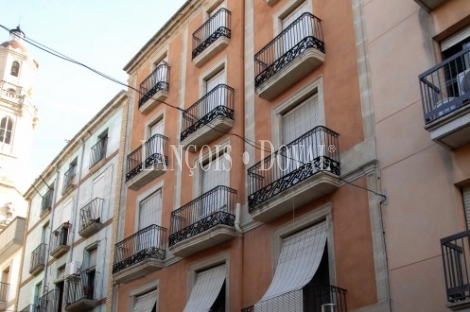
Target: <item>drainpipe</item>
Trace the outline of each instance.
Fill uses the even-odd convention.
[[[67,263],[71,262],[73,259],[74,244],[75,234],[75,227],[78,225],[75,221],[79,219],[74,217],[76,216],[76,215],[78,211],[78,207],[80,195],[80,190],[83,167],[84,162],[85,144],[86,141],[83,137],[81,140],[82,144],[81,145],[82,148],[80,158],[80,166],[77,166],[79,170],[78,171],[77,184],[75,202],[71,212],[70,217],[71,218],[70,222],[72,225],[72,230],[70,242],[70,250],[69,254],[67,258]],[[72,213],[74,210],[76,213]]]
[[[48,289],[47,283],[48,281],[48,267],[49,269],[48,261],[50,253],[51,238],[52,236],[55,211],[55,203],[57,198],[57,194],[59,183],[60,173],[57,167],[56,170],[56,178],[55,182],[53,195],[51,207],[51,211],[50,226],[49,241],[46,248],[46,258],[44,271],[43,290],[42,292],[44,296]]]

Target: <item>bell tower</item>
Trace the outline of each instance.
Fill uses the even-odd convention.
[[[0,44],[0,227],[16,216],[26,216],[26,205],[22,196],[31,181],[29,175],[30,154],[34,130],[37,119],[37,109],[33,104],[32,97],[34,80],[40,65],[29,54],[23,43],[24,33],[19,27],[10,31],[10,39]]]

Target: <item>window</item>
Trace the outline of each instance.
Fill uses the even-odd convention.
[[[155,64],[156,76],[154,77],[155,81],[151,82],[151,85],[155,85],[159,82],[164,82],[168,83],[168,58],[166,55],[163,59]]]
[[[281,31],[289,28],[283,36],[282,45],[283,49],[279,51],[281,55],[279,57],[283,54],[291,49],[303,39],[307,37],[313,35],[313,29],[311,24],[308,19],[303,18],[296,26],[289,27],[295,21],[304,13],[309,12],[309,7],[307,1],[303,2],[296,8],[290,13],[281,20]]]
[[[268,289],[262,298],[255,306],[256,311],[264,312],[279,311],[287,304],[291,310],[300,311],[319,311],[322,304],[328,303],[330,299],[329,288],[329,282],[328,259],[326,244],[328,232],[328,228],[326,222],[322,222],[313,226],[293,234],[283,239],[281,250],[278,261],[272,281]],[[326,293],[322,292],[326,289]]]
[[[204,40],[214,33],[221,27],[227,27],[226,18],[223,14],[218,16],[214,17],[221,8],[226,8],[225,1],[224,1],[208,12],[209,14],[208,19],[213,18],[213,21],[208,24],[208,26],[204,35]]]
[[[143,200],[139,204],[139,231],[149,226],[154,224],[161,225],[162,203],[162,191],[163,190],[159,189]]]
[[[96,144],[91,148],[90,163],[90,168],[94,166],[97,162],[106,157],[106,153],[108,140],[108,129],[107,129],[101,133],[98,137],[98,140]]]
[[[462,189],[463,199],[464,206],[466,219],[467,223],[467,229],[469,229],[470,231],[470,184]]]
[[[9,282],[10,284],[10,269],[8,266],[7,268],[3,270],[1,278],[0,289],[0,301],[7,302],[8,300],[9,286],[10,288]]]
[[[42,282],[39,282],[39,283],[35,285],[34,296],[33,301],[34,307],[37,307],[39,300],[39,299],[42,294]]]
[[[11,138],[12,134],[13,122],[11,118],[7,117],[3,117],[0,122],[0,143],[9,144],[11,144]]]
[[[18,61],[13,61],[11,68],[10,74],[13,76],[18,77],[20,65]]]
[[[317,126],[320,125],[320,118],[318,98],[316,93],[282,115],[282,121],[281,145],[286,145],[292,142]],[[298,144],[291,144],[286,151],[288,157],[284,159],[286,163],[283,168],[286,168],[286,174],[296,169],[305,163],[313,160],[312,158],[315,153],[311,150],[325,144],[318,140],[321,138],[312,138],[312,140],[304,140]]]
[[[443,68],[446,81],[447,90],[447,96],[446,101],[449,101],[455,97],[458,97],[470,92],[470,51],[469,52],[456,59]],[[441,44],[442,52],[442,57],[444,61],[466,50],[470,50],[470,36],[459,41],[450,46],[446,46],[449,44]],[[437,106],[438,106],[443,103],[438,103]]]
[[[210,78],[205,81],[206,89],[206,94],[210,94],[207,97],[207,102],[206,106],[205,111],[201,116],[202,117],[208,113],[209,113],[221,105],[226,105],[227,101],[226,96],[227,96],[225,90],[222,88],[216,88],[221,84],[226,84],[225,75],[225,70],[222,69]]]
[[[207,193],[219,186],[230,186],[229,179],[229,170],[230,166],[227,155],[224,153],[213,159],[209,159],[202,167],[202,183],[201,194]],[[201,210],[201,218],[208,216],[215,212],[222,211],[227,211],[228,207],[228,196],[224,196],[219,192],[215,192],[203,198]]]
[[[158,295],[157,291],[156,289],[151,291],[135,297],[134,308],[133,306],[132,312],[156,312]]]
[[[226,300],[225,284],[226,276],[226,264],[208,269],[203,271],[197,272],[194,285],[191,291],[191,293],[185,308],[183,312],[211,311],[212,312],[225,312]]]
[[[74,185],[75,178],[76,176],[77,158],[76,158],[70,163],[69,168],[65,174],[64,175],[63,194],[71,187]]]
[[[88,247],[85,251],[85,257],[84,261],[85,271],[82,276],[83,294],[85,298],[91,300],[96,298],[95,293],[95,280],[96,274],[97,254],[98,252],[97,245],[93,245],[92,247]]]

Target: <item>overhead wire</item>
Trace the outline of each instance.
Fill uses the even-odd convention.
[[[102,77],[115,83],[119,84],[135,91],[140,95],[142,95],[141,91],[125,83],[106,74],[87,65],[53,49],[43,44],[28,37],[25,36],[21,39],[30,44],[41,50],[64,60],[83,67]],[[204,124],[209,128],[220,133],[234,136],[240,139],[247,144],[259,150],[268,152],[272,152],[271,150],[267,150],[254,141],[248,139],[238,134],[228,131],[223,131],[210,126],[209,124]],[[339,177],[336,177],[341,181],[355,187],[363,189],[383,198],[383,202],[388,198],[383,194],[378,193],[368,188],[357,185]],[[158,99],[152,97],[151,99],[161,103],[184,113],[187,111],[177,106],[175,106],[162,100]],[[13,31],[0,23],[0,27],[7,31],[11,33]],[[282,155],[304,165],[306,164],[301,161],[284,155]],[[195,118],[192,115],[191,118]]]

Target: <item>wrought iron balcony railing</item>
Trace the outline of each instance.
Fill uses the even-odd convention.
[[[65,281],[67,293],[66,296],[66,307],[77,302],[84,299],[93,300],[98,300],[99,289],[98,288],[101,283],[97,283],[94,274],[90,274],[86,272],[82,272],[77,276],[73,276]]]
[[[46,252],[47,246],[45,243],[41,243],[39,246],[34,249],[31,255],[30,265],[30,269],[29,272],[32,273],[39,269],[40,268],[45,266],[46,260]]]
[[[130,180],[136,176],[144,170],[153,170],[152,165],[157,164],[168,164],[168,138],[160,134],[155,134],[140,146],[132,152],[127,156],[127,161],[126,182]]]
[[[425,123],[427,124],[458,109],[463,106],[470,103],[470,48],[468,48],[440,63],[423,73],[419,77]]]
[[[167,239],[167,230],[157,225],[150,225],[120,242],[115,245],[115,256],[113,268],[113,274],[139,263],[147,259],[154,259],[163,260],[165,259]]]
[[[43,296],[39,298],[36,307],[36,312],[55,312],[60,311],[60,307],[58,306],[60,293],[57,289],[55,289],[50,291]]]
[[[221,224],[231,226],[235,226],[235,219],[234,210],[236,202],[237,191],[229,187],[220,185],[202,195],[171,213],[171,222],[170,229],[169,246],[172,246],[182,241],[205,231],[217,225]]]
[[[106,157],[108,138],[108,137],[106,136],[102,138],[91,148],[90,161],[89,168],[91,168],[102,159]]]
[[[8,300],[8,296],[9,286],[11,286],[7,283],[0,282],[0,302],[7,302]]]
[[[185,111],[183,114],[183,129],[181,133],[181,140],[183,140],[191,134],[220,116],[226,117],[234,120],[234,89],[224,84],[219,84]]]
[[[447,301],[450,303],[457,303],[460,301],[470,298],[470,284],[469,273],[470,267],[469,263],[470,257],[470,230],[462,232],[441,239],[441,245],[445,283],[446,287]]]
[[[73,186],[75,177],[76,177],[76,171],[77,167],[76,165],[72,165],[67,171],[64,175],[64,179],[63,183],[62,194],[63,194],[66,192]]]
[[[170,66],[165,62],[161,63],[163,64],[158,65],[152,73],[142,81],[140,85],[139,106],[140,107],[155,95],[158,91],[163,90],[169,91],[169,74]]]
[[[346,294],[347,290],[331,285],[314,284],[316,285],[308,285],[302,289],[301,294],[293,294],[300,291],[293,291],[277,297],[267,300],[262,303],[263,307],[260,311],[286,311],[290,309],[297,311],[312,312],[318,312],[323,311],[322,306],[335,307],[330,310],[325,311],[347,312]],[[255,310],[254,305],[241,310],[241,312],[254,312]],[[299,300],[299,295],[303,297]]]
[[[248,169],[248,173],[250,185],[250,194],[248,197],[248,207],[250,212],[256,209],[256,206],[303,181],[321,171],[326,171],[338,176],[340,175],[339,146],[337,133],[323,126],[317,126],[290,143],[283,146],[275,152]]]
[[[28,305],[24,308],[21,310],[19,311],[22,312],[36,312],[34,308],[33,309],[33,305],[29,304],[31,305]]]
[[[321,25],[321,20],[310,13],[304,13],[257,53],[254,55],[255,67],[255,88],[259,87],[271,77],[280,71],[306,50],[310,48],[315,48],[324,53],[325,49]]]
[[[54,191],[53,189],[49,189],[43,197],[42,199],[41,208],[41,214],[52,207],[53,195]]]
[[[51,255],[54,255],[56,251],[60,249],[65,247],[65,248],[69,247],[70,243],[69,242],[69,236],[71,224],[69,222],[65,222],[54,231],[51,237]]]
[[[231,38],[231,12],[224,8],[221,8],[193,33],[192,40],[192,58],[194,59],[213,43],[220,37],[225,36],[223,37]]]
[[[103,204],[104,200],[101,198],[95,198],[90,202],[86,205],[80,209],[79,228],[79,232],[97,223],[101,223],[101,217]]]

